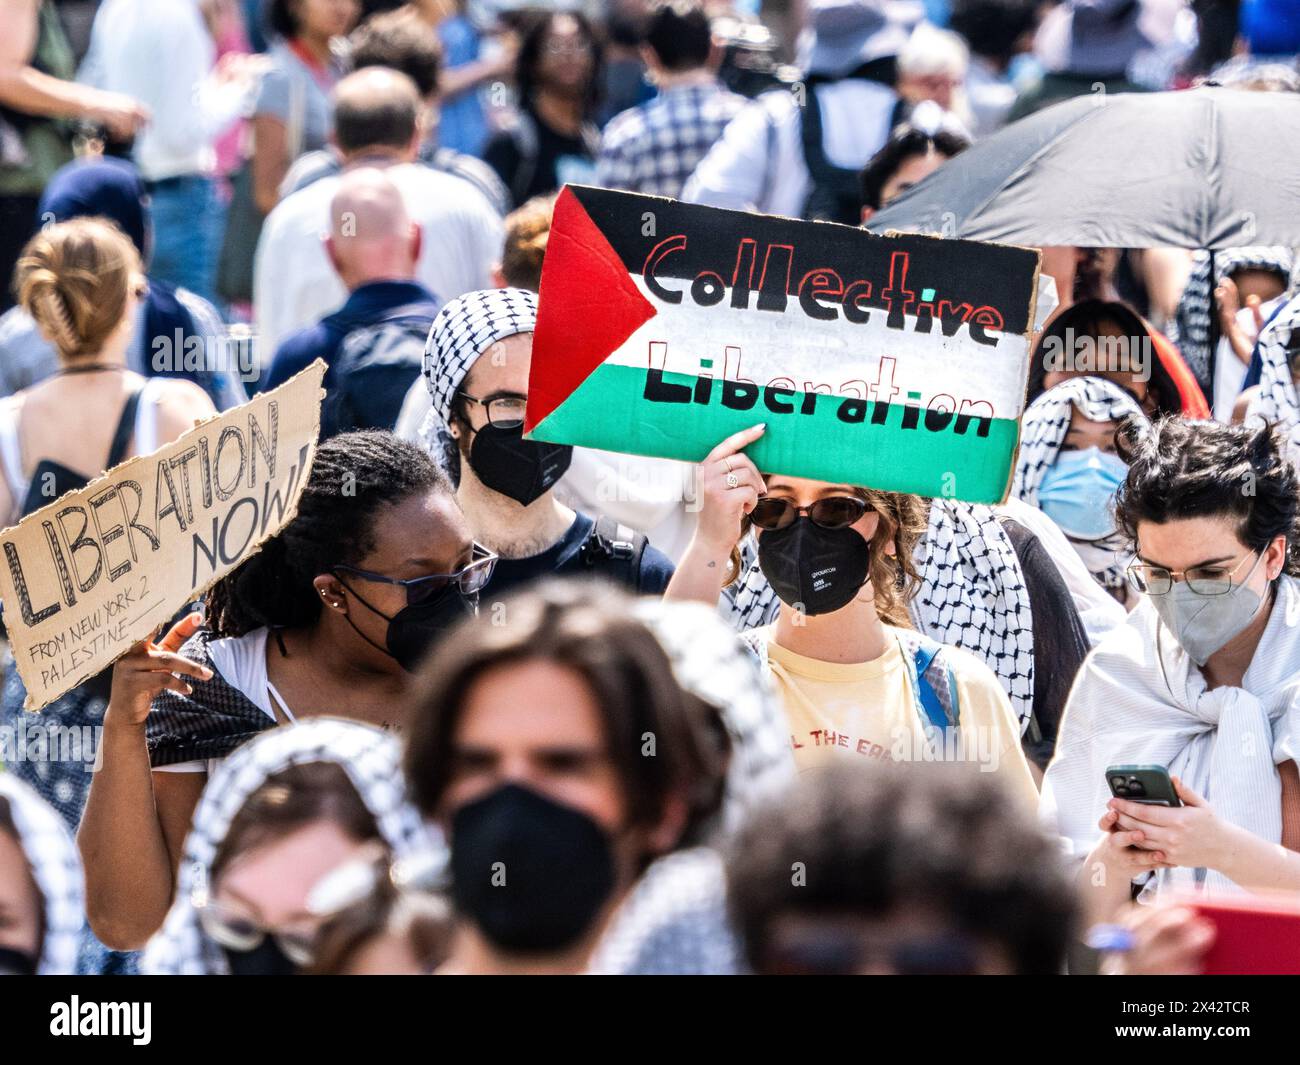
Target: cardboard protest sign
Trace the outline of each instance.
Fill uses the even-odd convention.
[[[209,420],[160,450],[125,461],[83,489],[68,493],[0,533],[0,598],[15,660],[27,690],[27,709],[38,709],[104,669],[250,555],[292,519],[315,457],[325,364],[319,360],[284,385]]]
[[[979,502],[1002,501],[1009,487],[1024,401],[1040,254],[1035,250],[915,235],[884,237],[846,226],[755,215],[594,188],[566,185],[557,202],[544,265],[531,368],[526,428],[537,439],[697,462],[729,434],[765,421],[768,431],[746,452],[764,472]]]

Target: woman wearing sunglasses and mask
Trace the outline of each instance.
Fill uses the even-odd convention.
[[[1144,887],[1150,892],[1199,886],[1211,890],[1300,888],[1300,807],[1300,781],[1292,750],[1300,734],[1300,587],[1297,583],[1296,521],[1300,508],[1300,483],[1274,430],[1170,419],[1157,423],[1149,435],[1121,430],[1120,454],[1131,466],[1117,497],[1117,521],[1136,549],[1129,575],[1146,600],[1093,650],[1075,682],[1043,790],[1043,813],[1083,861],[1078,881],[1093,919],[1109,919]],[[1109,795],[1108,768],[1119,765],[1163,766],[1174,778],[1182,807],[1145,806]]]
[[[782,602],[774,624],[745,635],[775,680],[787,715],[796,764],[802,771],[836,759],[915,761],[926,760],[976,761],[985,769],[1003,774],[1027,803],[1037,802],[1037,792],[1021,746],[1019,722],[993,671],[970,654],[922,636],[910,626],[906,605],[918,585],[912,552],[926,528],[928,507],[919,497],[760,472],[741,451],[763,434],[760,425],[725,439],[700,466],[700,525],[665,595],[716,603],[725,584],[737,575],[739,542],[753,529],[761,570]]]
[[[87,872],[89,921],[102,942],[116,949],[135,949],[156,930],[171,900],[176,864],[199,795],[218,762],[251,737],[277,725],[323,715],[343,717],[388,729],[401,728],[400,711],[412,671],[442,631],[476,610],[478,592],[490,578],[495,557],[475,545],[446,478],[423,451],[383,431],[343,434],[320,445],[294,520],[209,592],[206,625],[175,654],[145,642],[117,663],[105,722],[102,769],[96,773],[79,837]]]

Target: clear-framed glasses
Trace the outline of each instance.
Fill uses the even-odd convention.
[[[513,429],[523,425],[528,397],[516,394],[498,395],[483,401],[462,391],[457,393],[470,402],[484,407],[490,424],[498,428]]]
[[[1226,594],[1239,582],[1233,580],[1243,564],[1257,553],[1251,552],[1229,568],[1225,562],[1177,571],[1135,560],[1126,569],[1131,583],[1138,591],[1153,595],[1164,595],[1172,591],[1176,578],[1181,576],[1192,593],[1204,596],[1214,596]],[[1255,570],[1253,566],[1244,579],[1248,580]],[[1258,554],[1255,565],[1263,557]]]
[[[499,556],[475,542],[471,562],[453,573],[428,575],[416,578],[398,579],[347,565],[335,565],[332,572],[350,574],[364,580],[401,586],[405,589],[407,605],[415,605],[427,601],[454,583],[464,597],[476,596],[490,581]]]
[[[221,946],[236,952],[244,953],[257,949],[269,936],[292,963],[300,968],[310,965],[314,959],[317,931],[315,927],[305,928],[268,929],[241,913],[226,908],[205,894],[192,899],[201,927],[207,936]]]

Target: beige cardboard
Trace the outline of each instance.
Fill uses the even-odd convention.
[[[80,491],[70,492],[0,533],[0,598],[15,660],[27,690],[26,709],[39,709],[106,668],[251,555],[293,518],[314,458],[319,431],[324,363],[318,360],[282,386],[207,421],[160,450],[122,463]]]

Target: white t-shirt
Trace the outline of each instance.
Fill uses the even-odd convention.
[[[290,722],[297,720],[269,679],[266,664],[269,629],[262,627],[242,636],[213,640],[208,645],[208,652],[213,667],[229,685],[239,691],[275,723],[279,720],[272,701]],[[220,759],[188,761],[154,768],[154,772],[205,772],[211,776]]]
[[[268,363],[287,335],[311,325],[339,308],[347,298],[347,290],[333,269],[322,240],[330,230],[330,206],[341,181],[340,174],[318,180],[281,201],[266,219],[257,248],[254,279],[255,319],[261,360]],[[503,222],[487,198],[466,180],[419,164],[397,164],[384,169],[401,192],[412,220],[422,226],[422,245],[415,277],[443,304],[468,291],[493,287],[492,274],[504,246]]]

